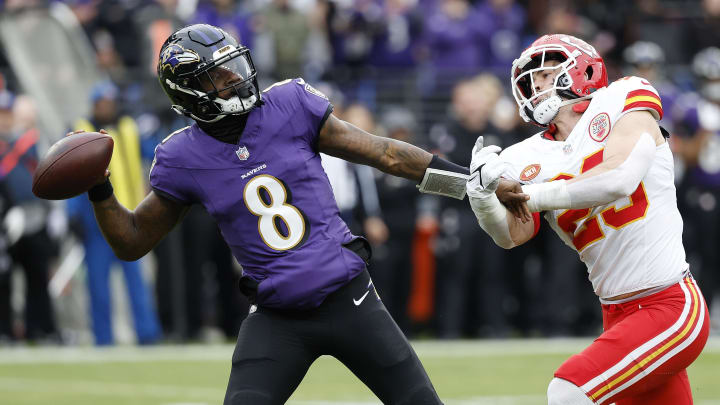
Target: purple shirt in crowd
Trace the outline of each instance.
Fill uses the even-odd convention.
[[[485,53],[480,51],[480,47],[485,45],[487,41],[488,31],[492,26],[492,21],[485,21],[486,16],[469,9],[467,15],[461,18],[453,18],[439,10],[427,17],[425,29],[425,39],[431,54],[431,59],[436,68],[461,72],[475,72],[480,68],[486,65],[487,61],[483,60]]]
[[[152,188],[184,204],[201,203],[216,220],[228,245],[248,276],[259,282],[257,304],[268,307],[304,309],[318,306],[328,294],[338,289],[362,271],[366,267],[361,257],[341,246],[355,238],[340,217],[330,184],[321,164],[316,137],[333,108],[326,97],[300,79],[279,82],[263,93],[264,104],[249,113],[247,124],[237,145],[222,142],[206,134],[196,124],[178,131],[158,145],[150,177]]]

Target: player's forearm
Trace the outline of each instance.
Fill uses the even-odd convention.
[[[92,203],[97,222],[106,240],[113,250],[117,257],[122,260],[131,261],[137,260],[149,252],[152,246],[145,241],[137,224],[134,213],[121,205],[114,195],[109,198],[99,202]]]
[[[627,157],[623,159],[615,159],[611,157],[596,167],[570,180],[561,180],[544,183],[523,186],[523,192],[530,196],[528,206],[532,212],[560,209],[576,209],[589,208],[608,204],[620,198],[630,195],[637,187],[646,174],[653,160],[656,147],[655,142],[649,134],[643,133]]]
[[[422,180],[425,172],[433,158],[432,154],[408,143],[391,139],[382,138],[385,142],[382,155],[377,158],[375,167],[387,173],[406,178],[419,182]]]
[[[381,137],[366,133],[358,128],[348,125],[350,131],[361,131],[362,135],[355,138],[352,147],[332,151],[328,153],[352,162],[371,166],[389,174],[410,179],[415,181],[420,182],[433,157],[429,152],[408,143],[392,139]]]
[[[481,228],[490,236],[497,245],[505,249],[509,249],[522,244],[531,238],[534,230],[533,222],[525,223],[518,219],[502,205],[495,195],[492,194],[485,198],[479,198],[468,196],[471,207],[476,217]]]
[[[412,144],[405,142],[373,135],[356,128],[351,130],[361,131],[365,136],[354,138],[363,141],[358,142],[351,148],[328,153],[349,161],[374,167],[386,173],[420,182],[423,178],[427,169],[432,168],[464,174],[468,175],[468,168],[455,164],[428,152]]]
[[[349,123],[339,119],[331,114],[321,130],[318,140],[318,147],[321,152],[352,162],[371,166],[387,173],[420,182],[433,157],[429,152],[408,143],[388,138],[373,135]]]

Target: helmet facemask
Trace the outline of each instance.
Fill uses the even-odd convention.
[[[180,105],[176,104],[171,107],[179,113],[187,115],[196,120],[209,123],[216,122],[228,115],[240,115],[248,113],[260,101],[255,68],[248,48],[227,45],[213,53],[213,61],[199,63],[193,71],[177,75],[177,84],[166,78],[166,83],[169,88],[186,94],[194,98],[195,102],[191,111]]]
[[[529,122],[531,120],[542,126],[546,126],[554,119],[563,103],[563,99],[578,98],[570,90],[573,84],[569,71],[576,66],[576,60],[567,49],[560,45],[551,45],[543,48],[539,53],[531,54],[526,51],[513,63],[512,88],[515,100],[519,107],[519,111],[524,120]],[[555,75],[553,85],[545,89],[536,92],[535,75],[544,73],[552,71]],[[549,61],[558,61],[558,64],[548,64]]]

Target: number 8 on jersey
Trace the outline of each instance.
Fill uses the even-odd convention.
[[[287,203],[289,195],[283,183],[275,177],[270,175],[260,175],[251,179],[246,185],[243,192],[243,199],[248,209],[253,215],[258,216],[258,231],[264,243],[272,249],[282,251],[291,249],[299,244],[304,238],[306,228],[304,219],[300,210],[294,206]],[[277,226],[276,218],[284,223],[287,229],[287,236]],[[269,203],[267,203],[261,194],[263,190],[269,197]]]

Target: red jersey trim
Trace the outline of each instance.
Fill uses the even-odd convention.
[[[640,89],[629,92],[626,98],[624,107],[622,111],[623,112],[634,109],[642,108],[647,109],[651,109],[656,111],[661,120],[663,116],[663,112],[661,100],[657,94],[649,90]]]
[[[532,215],[534,227],[534,229],[532,237],[535,237],[539,231],[540,227],[540,216],[539,212],[533,212]]]

